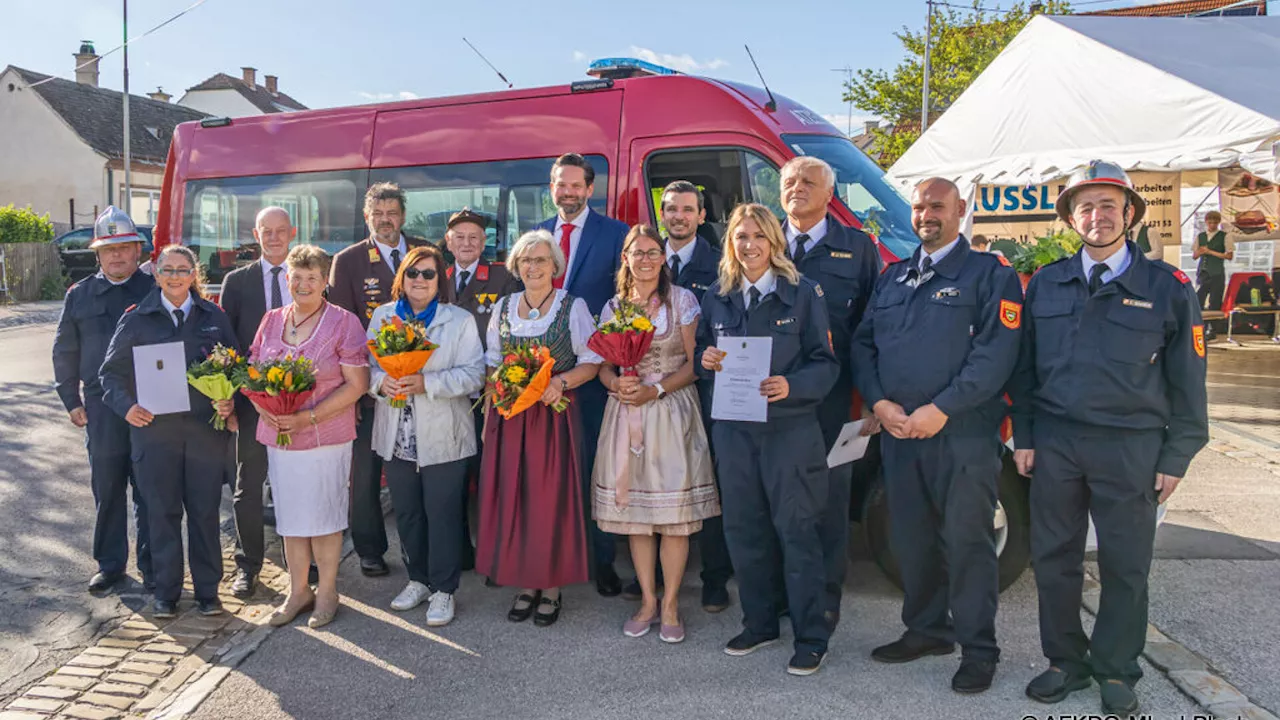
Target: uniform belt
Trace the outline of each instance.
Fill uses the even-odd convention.
[[[1116,435],[1129,436],[1138,436],[1154,433],[1163,433],[1164,428],[1140,428],[1097,424],[1084,422],[1079,420],[1042,412],[1038,412],[1033,417],[1033,426],[1038,429],[1050,428],[1054,432],[1082,435],[1105,436],[1112,437]]]

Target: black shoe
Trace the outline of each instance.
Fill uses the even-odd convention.
[[[1057,703],[1065,699],[1071,692],[1088,688],[1092,682],[1091,678],[1084,676],[1074,676],[1056,667],[1051,667],[1030,682],[1025,690],[1025,694],[1032,699],[1044,703],[1050,704]]]
[[[913,661],[929,655],[948,655],[954,651],[954,644],[947,642],[904,635],[902,638],[892,643],[875,648],[872,653],[872,658],[878,661],[886,663],[904,663]]]
[[[97,572],[91,579],[88,585],[89,592],[94,593],[104,593],[110,590],[120,581],[126,576],[122,572],[114,573]]]
[[[759,637],[745,631],[730,640],[724,648],[724,653],[733,656],[745,656],[759,649],[774,644],[779,640],[778,636],[768,637]]]
[[[621,594],[624,599],[631,601],[637,601],[642,599],[643,594],[637,578],[632,579],[627,585],[623,587]]]
[[[312,563],[308,571],[308,585],[318,585],[319,582],[318,567]]]
[[[165,619],[177,617],[177,603],[172,601],[156,600],[153,606],[153,616],[158,619]]]
[[[826,651],[797,651],[793,656],[788,665],[787,670],[788,674],[799,676],[806,676],[814,674],[819,670],[825,659]]]
[[[537,604],[541,598],[541,591],[536,591],[531,595],[524,593],[519,594],[515,600],[511,609],[508,613],[507,619],[512,622],[522,622],[528,619],[533,613]],[[523,603],[528,603],[523,607],[516,607]]]
[[[251,597],[255,589],[256,579],[256,574],[242,569],[237,569],[236,573],[230,588],[233,596],[237,598],[244,599]]]
[[[704,611],[710,613],[718,613],[723,611],[729,607],[730,603],[730,597],[724,585],[714,585],[704,584],[701,595],[701,603]]]
[[[596,585],[598,593],[602,596],[607,597],[611,597],[618,596],[622,591],[622,585],[620,579],[612,565],[598,565],[596,572]]]
[[[360,569],[362,574],[368,577],[379,577],[389,575],[389,569],[385,561],[382,557],[371,557],[369,558],[361,558],[360,563]]]
[[[1103,711],[1109,715],[1118,715],[1125,718],[1138,710],[1139,703],[1133,689],[1124,682],[1116,680],[1107,680],[1100,683],[1100,691]]]
[[[199,614],[203,616],[214,616],[223,614],[224,610],[222,604],[216,597],[211,599],[197,599],[197,609]]]
[[[996,663],[984,660],[968,659],[962,659],[960,667],[953,677],[951,685],[955,692],[965,694],[976,694],[988,690],[991,686],[996,668]]]
[[[541,627],[547,627],[553,624],[558,620],[562,606],[562,598],[551,599],[543,596],[537,604],[537,610],[534,614],[533,619],[534,625]],[[552,608],[550,612],[544,611],[546,607]]]

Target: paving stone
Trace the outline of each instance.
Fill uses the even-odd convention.
[[[119,629],[143,630],[148,631],[159,631],[167,622],[162,619],[146,619],[139,615],[136,615],[126,620]]]
[[[1174,642],[1158,630],[1154,625],[1149,623],[1147,627],[1146,640],[1147,643],[1158,642]]]
[[[66,675],[56,673],[47,677],[42,681],[44,684],[76,690],[86,690],[98,681],[94,678]]]
[[[110,632],[107,637],[125,640],[147,640],[158,632],[158,628],[150,629],[141,629],[122,627]]]
[[[139,649],[146,653],[159,653],[173,655],[184,655],[188,652],[188,648],[181,644],[171,643],[150,643]]]
[[[48,720],[48,716],[43,714],[31,713],[33,712],[0,710],[0,720]]]
[[[128,660],[135,662],[145,662],[162,664],[166,664],[174,660],[172,655],[164,653],[158,653],[142,651],[137,651],[128,657]]]
[[[25,692],[27,696],[59,700],[69,700],[75,697],[79,694],[79,690],[75,689],[49,685],[42,685],[31,688]]]
[[[104,674],[105,670],[98,668],[79,667],[68,665],[56,670],[55,675],[66,675],[80,677],[97,678]]]
[[[96,706],[78,703],[71,706],[62,711],[64,715],[81,720],[114,720],[121,717],[121,712],[113,708]]]
[[[1204,707],[1229,703],[1245,704],[1249,701],[1239,690],[1221,678],[1204,670],[1176,670],[1168,673],[1169,678],[1182,690]]]
[[[172,673],[161,681],[156,689],[168,693],[172,692],[184,684],[193,675],[207,667],[205,662],[194,656],[188,656],[175,666]]]
[[[92,692],[101,694],[127,696],[133,698],[137,698],[146,694],[148,688],[141,686],[121,683],[105,682],[97,685],[92,688]]]
[[[105,680],[112,683],[123,683],[148,687],[154,685],[157,681],[156,677],[136,673],[116,672],[107,676]]]
[[[1265,709],[1251,703],[1228,703],[1210,706],[1208,710],[1216,718],[1235,720],[1280,720],[1276,716]],[[4,717],[0,715],[0,720]]]
[[[24,696],[18,698],[8,705],[8,708],[18,710],[24,710],[51,713],[56,712],[66,704],[65,701],[45,698],[31,697]]]
[[[119,665],[118,670],[125,672],[145,674],[160,677],[165,675],[169,672],[170,668],[167,664],[165,665],[148,662],[139,662],[127,661]]]
[[[135,698],[112,695],[93,693],[89,693],[81,698],[81,702],[98,706],[109,707],[118,710],[127,710],[135,703]]]
[[[1082,596],[1082,603],[1087,610],[1096,615],[1098,611],[1100,596],[1100,591],[1095,591],[1091,592],[1087,591]]]
[[[69,666],[103,669],[113,667],[118,663],[119,659],[100,655],[96,655],[89,653],[82,653],[68,662]]]
[[[98,645],[86,648],[84,652],[88,654],[114,658],[122,658],[129,654],[130,650],[123,648],[103,646]]]
[[[137,640],[128,640],[108,637],[104,637],[97,642],[98,647],[129,649],[135,649],[142,645],[143,641]]]
[[[1194,670],[1208,670],[1207,665],[1196,655],[1177,643],[1171,642],[1154,642],[1148,641],[1144,651],[1145,656],[1154,666],[1163,671]]]

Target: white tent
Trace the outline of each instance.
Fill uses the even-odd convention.
[[[1160,171],[1207,169],[1241,165],[1254,173],[1277,180],[1273,145],[1280,141],[1280,17],[1164,18],[1037,16],[1024,29],[924,135],[888,171],[892,179],[904,187],[927,176],[947,176],[968,188],[977,183],[1012,185],[1040,183],[1064,176],[1096,157],[1118,162],[1128,169]]]

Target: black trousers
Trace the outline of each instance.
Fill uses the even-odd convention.
[[[1202,309],[1214,311],[1221,310],[1223,302],[1226,284],[1226,274],[1221,275],[1202,273],[1197,274],[1197,285],[1196,294]]]
[[[91,484],[96,511],[92,553],[100,571],[109,574],[124,573],[127,567],[128,555],[128,525],[129,493],[131,487],[137,533],[137,566],[144,580],[152,578],[152,567],[149,526],[145,501],[139,489],[130,456],[130,426],[96,396],[87,396],[84,405],[87,418],[86,447],[90,462]]]
[[[146,503],[153,546],[152,553],[157,600],[177,602],[181,594],[184,576],[182,525],[184,513],[187,519],[188,559],[196,599],[214,599],[223,574],[219,538],[219,510],[228,443],[232,441],[230,433],[215,430],[206,422],[183,413],[158,417],[146,428],[131,428],[132,453],[137,481]]]
[[[884,432],[880,441],[890,519],[890,541],[900,567],[904,590],[902,620],[911,635],[961,644],[964,657],[995,662],[1000,658],[994,630],[999,591],[998,560],[993,519],[996,507],[1000,464],[998,437],[940,434],[932,438],[900,440]]]
[[[255,439],[260,416],[253,407],[236,409],[239,428],[236,438],[236,477],[233,498],[233,508],[236,530],[236,542],[235,561],[238,568],[255,575],[261,571],[264,555],[264,487],[268,474],[266,446]]]
[[[852,489],[853,463],[848,463],[829,470],[828,495],[824,504],[820,530],[826,586],[826,598],[825,611],[835,613],[839,611],[848,560],[849,516]],[[842,376],[819,407],[818,416],[823,443],[827,453],[833,448],[843,426],[849,422],[852,396],[852,381]]]
[[[458,588],[463,558],[463,536],[468,459],[420,467],[414,462],[396,459],[384,464],[392,498],[403,557],[410,579],[428,586],[433,590],[453,594]]]
[[[372,440],[374,409],[362,399],[356,408],[360,417],[357,423],[357,435],[353,445],[351,484],[350,530],[355,551],[363,559],[381,559],[388,549],[388,542],[380,498],[383,463],[381,458],[372,451]]]
[[[1163,440],[1161,431],[1132,431],[1083,425],[1037,415],[1034,426],[1035,464],[1030,496],[1032,561],[1038,588],[1042,652],[1054,665],[1069,672],[1135,684],[1143,675],[1137,660],[1145,645],[1148,616],[1148,580],[1156,527],[1157,494],[1154,489],[1155,469]],[[1102,587],[1098,613],[1091,638],[1084,633],[1080,615],[1086,537],[1090,515],[1094,521],[1098,544],[1098,562]]]
[[[828,495],[828,475],[820,430],[815,418],[793,418],[775,423],[716,422],[712,428],[718,475],[723,489],[722,506],[726,540],[738,580],[745,630],[758,637],[778,637],[779,625],[777,587],[785,586],[797,651],[826,651],[830,630],[824,618],[825,580],[820,531],[821,508]]]

